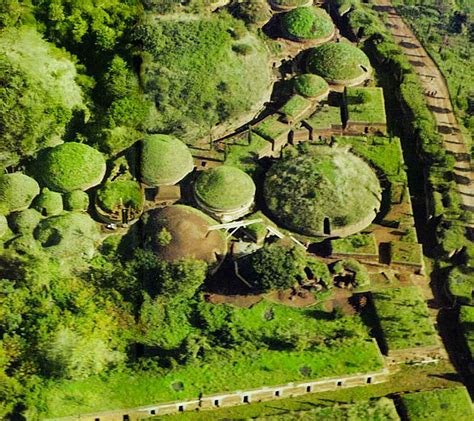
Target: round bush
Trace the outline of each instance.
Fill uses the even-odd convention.
[[[34,232],[35,237],[40,243],[44,249],[53,255],[62,258],[70,257],[77,258],[75,257],[91,258],[95,251],[95,243],[99,238],[99,233],[96,222],[86,213],[70,212],[42,220]]]
[[[89,206],[89,196],[86,192],[79,190],[74,190],[76,191],[69,192],[65,194],[63,199],[64,201],[64,209],[71,211],[86,211]]]
[[[104,212],[117,217],[117,219],[121,219],[121,213],[122,209],[130,209],[131,211],[130,219],[134,219],[140,215],[143,206],[144,200],[143,192],[138,182],[131,180],[119,180],[104,184],[97,193],[96,200],[97,206]]]
[[[381,189],[377,177],[371,168],[361,159],[349,152],[327,147],[314,147],[305,154],[279,161],[268,172],[264,186],[264,196],[269,210],[281,224],[291,230],[307,235],[326,236],[330,235],[345,236],[361,230],[371,223],[380,207]]]
[[[330,17],[323,9],[312,7],[299,7],[284,14],[281,20],[282,30],[289,38],[300,40],[310,40],[326,38],[332,35],[334,31],[334,25]]]
[[[61,192],[69,192],[75,190],[86,190],[99,184],[102,180],[106,171],[106,164],[103,155],[98,151],[87,145],[73,142],[69,142],[56,146],[47,152],[40,164],[40,170],[43,181],[49,189]]]
[[[293,83],[294,89],[296,93],[305,97],[317,97],[323,94],[328,91],[329,87],[328,83],[321,77],[317,75],[313,74],[303,74],[293,78]]]
[[[254,183],[251,177],[240,169],[229,166],[219,166],[203,172],[199,176],[194,186],[194,193],[199,202],[209,208],[215,210],[233,210],[248,206],[253,202],[256,188]]]
[[[0,213],[8,213],[25,209],[29,207],[35,197],[39,194],[40,190],[38,183],[32,178],[21,173],[13,173],[11,174],[6,174],[0,175]]]
[[[33,209],[28,209],[18,212],[12,214],[10,219],[12,227],[15,232],[24,234],[28,233],[32,233],[37,226],[41,220],[41,214],[37,210]]]
[[[60,214],[63,210],[63,202],[61,194],[57,192],[51,191],[45,187],[40,195],[35,198],[33,205],[34,208],[44,216],[51,216]]]
[[[142,141],[141,162],[140,166],[142,181],[150,186],[169,185],[175,184],[182,180],[194,167],[193,158],[189,150],[185,144],[176,138],[172,136],[158,134],[149,136]]]
[[[310,50],[306,60],[306,67],[308,72],[317,74],[331,82],[343,82],[352,80],[360,77],[371,70],[370,61],[363,51],[352,45],[343,42],[331,43],[325,44]]]
[[[0,214],[0,238],[4,237],[7,233],[9,229],[6,217],[4,215]]]

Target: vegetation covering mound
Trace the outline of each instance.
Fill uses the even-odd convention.
[[[75,190],[64,195],[64,209],[71,211],[86,211],[89,206],[89,197],[87,193],[80,190]]]
[[[3,85],[0,94],[0,165],[11,165],[17,163],[19,159],[35,155],[39,149],[55,144],[63,134],[67,122],[71,119],[73,110],[84,107],[80,88],[76,82],[77,73],[75,67],[68,54],[42,39],[35,30],[26,28],[16,29],[2,29],[0,36],[0,79]]]
[[[95,243],[99,237],[99,233],[96,222],[86,213],[70,212],[55,216],[42,220],[34,233],[35,237],[43,247],[51,254],[61,258],[74,257],[92,258],[95,250]]]
[[[62,192],[69,192],[75,190],[86,190],[99,184],[102,180],[106,171],[106,164],[103,155],[98,151],[88,145],[72,142],[68,142],[57,146],[48,151],[40,163],[40,174],[45,184],[52,190]]]
[[[61,194],[57,192],[51,191],[45,187],[40,195],[35,198],[33,205],[36,210],[45,216],[51,216],[60,214],[63,210],[63,202]]]
[[[270,211],[283,226],[305,235],[334,235],[345,236],[361,230],[370,224],[380,206],[381,190],[377,177],[370,167],[361,159],[345,150],[326,147],[312,147],[307,153],[281,160],[270,169],[265,180],[264,191],[265,200]]]
[[[283,9],[287,9],[294,8],[306,5],[310,2],[307,0],[270,0],[271,3],[278,7]]]
[[[155,131],[177,134],[187,142],[192,141],[207,134],[213,126],[257,108],[265,100],[260,97],[268,90],[270,82],[270,74],[268,54],[261,41],[247,30],[242,22],[226,14],[215,13],[207,16],[193,15],[180,19],[155,17],[149,16],[136,32],[144,47],[142,73],[145,92],[155,101],[158,113]]]
[[[32,178],[21,173],[17,172],[17,173],[6,174],[0,175],[0,213],[4,213],[7,214],[14,211],[19,211],[28,208],[32,202],[34,198],[38,195],[40,191],[38,183]]]
[[[15,213],[11,215],[11,225],[14,231],[17,233],[25,234],[32,233],[41,220],[41,214],[37,210],[33,209],[27,209]]]
[[[310,50],[306,60],[306,69],[308,72],[318,74],[330,82],[341,82],[354,80],[362,76],[371,69],[370,61],[363,51],[352,45],[344,42],[332,43],[325,44]]]
[[[140,185],[136,181],[130,180],[117,180],[106,184],[97,192],[97,205],[104,211],[110,213],[117,212],[124,208],[130,208],[134,211],[140,211],[143,206],[144,198]]]
[[[159,258],[169,261],[174,261],[187,258],[194,258],[202,260],[208,263],[216,262],[218,258],[226,254],[227,247],[226,242],[223,236],[216,230],[208,231],[209,226],[217,223],[200,211],[187,206],[176,205],[161,209],[152,210],[146,214],[145,222],[146,220],[145,232],[147,243]]]
[[[321,39],[329,37],[334,31],[334,25],[330,17],[323,9],[314,7],[299,7],[288,12],[283,15],[281,22],[283,32],[289,37],[295,39],[300,40]]]
[[[253,202],[256,188],[254,183],[251,177],[240,169],[230,166],[219,166],[203,172],[199,176],[194,186],[194,192],[198,200],[204,205],[215,210],[232,210],[247,206]]]
[[[158,134],[149,136],[142,141],[142,145],[140,167],[142,181],[150,186],[171,185],[175,184],[182,180],[187,174],[193,170],[194,165],[192,156],[185,144],[178,139],[172,136]]]
[[[313,74],[301,74],[303,75],[296,76],[293,80],[293,85],[296,93],[305,97],[317,97],[323,94],[328,91],[329,87],[327,82],[321,77],[317,75]]]
[[[0,239],[7,233],[9,229],[7,220],[5,216],[1,214],[0,215]]]

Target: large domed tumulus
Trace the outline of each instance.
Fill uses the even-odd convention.
[[[175,205],[165,208],[152,210],[144,215],[145,227],[145,236],[148,246],[154,251],[158,258],[170,261],[188,258],[200,259],[210,264],[220,261],[227,252],[227,244],[224,236],[217,230],[209,230],[209,226],[218,224],[205,214],[198,210],[187,206]]]
[[[362,159],[343,149],[318,146],[313,148],[306,154],[281,160],[274,165],[267,174],[264,187],[264,196],[268,207],[273,216],[286,228],[304,235],[315,236],[338,236],[342,237],[353,234],[367,227],[372,222],[380,208],[381,198],[381,188],[375,172]]]
[[[317,74],[323,77],[329,82],[340,84],[354,84],[360,81],[361,82],[371,74],[371,67],[369,59],[362,50],[346,42],[341,42],[337,43],[328,43],[312,49],[309,51],[306,61],[306,71]]]
[[[186,145],[174,136],[157,134],[148,136],[142,141],[142,145],[140,167],[142,181],[149,186],[174,185],[183,179],[186,175],[192,171],[194,167],[193,158],[189,150]]]
[[[335,30],[334,25],[330,17],[323,9],[316,7],[299,7],[288,12],[283,15],[281,21],[282,30],[285,36],[296,41],[317,40],[323,40],[333,36]]]
[[[256,189],[255,185],[251,177],[243,171],[235,167],[224,165],[210,169],[201,173],[194,184],[194,195],[200,207],[215,214],[220,218],[229,220],[237,218],[249,210],[253,203]]]

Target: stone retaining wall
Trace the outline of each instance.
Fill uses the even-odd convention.
[[[209,410],[221,407],[234,406],[247,403],[265,401],[281,398],[303,395],[308,393],[319,392],[364,385],[381,383],[387,381],[389,374],[387,367],[379,371],[349,376],[343,376],[314,381],[306,381],[290,383],[284,385],[264,387],[257,389],[220,393],[193,400],[172,402],[127,409],[89,414],[83,414],[69,417],[50,419],[45,421],[126,421],[139,420],[158,415],[164,415],[187,411]]]

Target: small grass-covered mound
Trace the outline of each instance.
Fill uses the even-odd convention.
[[[474,302],[473,294],[474,290],[474,269],[470,267],[464,266],[457,266],[459,267],[454,267],[450,270],[447,281],[448,288],[450,293],[455,299],[459,304],[465,304],[472,305]]]
[[[412,348],[436,345],[437,343],[435,331],[432,321],[430,319],[429,311],[423,296],[419,288],[414,287],[393,288],[373,293],[373,300],[376,313],[382,330],[385,343],[389,351]]]
[[[101,187],[97,193],[97,204],[101,210],[108,214],[118,216],[116,217],[121,218],[121,211],[124,209],[129,209],[131,213],[130,219],[133,219],[141,213],[144,201],[144,197],[143,192],[140,186],[136,181],[130,180],[118,180],[107,183]]]
[[[71,211],[86,211],[89,206],[89,196],[87,193],[80,190],[76,190],[71,192],[66,193],[63,198],[64,202],[64,209]]]
[[[301,74],[303,75],[296,76],[293,80],[293,84],[295,92],[300,95],[306,97],[313,98],[322,95],[328,91],[329,87],[327,82],[321,77],[317,75],[313,74]]]
[[[142,145],[140,165],[141,177],[143,182],[150,186],[169,185],[175,184],[182,180],[187,174],[193,170],[194,165],[192,156],[189,150],[185,144],[175,137],[166,135],[157,134],[148,136],[142,141]]]
[[[214,210],[229,211],[248,206],[253,202],[256,188],[254,183],[251,177],[240,169],[226,165],[224,166],[216,167],[201,173],[194,185],[194,193],[199,202],[206,207]]]
[[[261,40],[247,29],[242,21],[236,19],[225,13],[215,13],[207,15],[190,15],[182,17],[163,18],[156,15],[149,15],[144,20],[144,24],[139,27],[138,34],[143,43],[143,51],[142,80],[145,92],[156,101],[157,116],[154,120],[154,131],[176,134],[189,143],[207,135],[212,127],[223,122],[237,120],[243,115],[258,110],[267,99],[271,81],[268,51]]]
[[[32,178],[21,173],[17,172],[17,173],[6,174],[0,175],[0,213],[7,214],[11,212],[18,211],[28,208],[35,197],[39,194],[40,190],[38,183]]]
[[[61,194],[57,192],[51,191],[45,187],[40,195],[35,198],[33,205],[34,208],[44,216],[51,216],[60,214],[63,210],[63,202]]]
[[[402,409],[410,421],[442,421],[446,420],[469,421],[473,419],[474,415],[471,400],[467,391],[464,387],[458,387],[454,388],[439,389],[405,394],[401,396]]]
[[[175,261],[180,259],[193,258],[199,259],[209,263],[214,263],[226,254],[227,246],[224,236],[217,230],[209,231],[209,226],[217,223],[201,211],[187,206],[177,205],[161,209],[155,209],[143,215],[145,223],[145,236],[147,247],[151,248],[159,258],[169,261]]]
[[[363,51],[352,45],[344,42],[332,43],[325,44],[310,50],[306,60],[306,69],[308,72],[318,74],[330,82],[339,83],[348,83],[355,79],[359,78],[371,71],[370,61]]]
[[[25,234],[32,233],[39,223],[41,219],[41,214],[37,210],[33,209],[25,209],[25,210],[18,212],[12,214],[10,218],[12,229],[17,233]]]
[[[264,195],[269,210],[282,225],[293,231],[312,236],[333,235],[344,236],[352,234],[365,228],[374,218],[380,206],[381,188],[375,173],[362,159],[342,149],[317,146],[312,147],[305,153],[278,161],[268,172],[264,187]]]
[[[39,165],[38,170],[43,181],[49,189],[61,192],[69,192],[75,190],[86,190],[99,184],[105,175],[106,167],[105,159],[101,153],[88,145],[74,142],[68,142],[57,146],[46,152]]]
[[[330,17],[323,9],[314,7],[299,7],[284,14],[281,20],[282,30],[285,35],[291,39],[300,40],[306,40],[323,39],[329,37],[334,31],[334,25]]]
[[[34,236],[44,249],[53,255],[58,257],[65,258],[70,257],[75,258],[79,257],[86,258],[91,258],[95,251],[95,243],[99,237],[99,231],[96,223],[87,213],[69,212],[42,220],[34,232]]]

